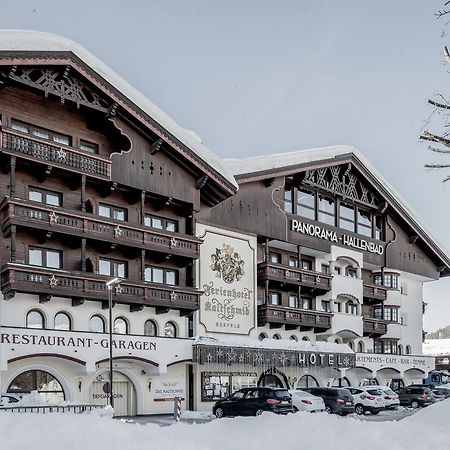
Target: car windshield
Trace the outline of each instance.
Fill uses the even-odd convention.
[[[345,389],[338,389],[336,390],[338,395],[341,396],[351,396],[351,392],[349,390]]]
[[[374,396],[382,395],[382,392],[380,390],[376,389],[370,389],[366,391],[371,395],[376,395]]]
[[[274,392],[274,396],[279,399],[291,398],[290,394],[289,394],[288,390],[275,390]]]

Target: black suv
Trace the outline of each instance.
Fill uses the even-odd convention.
[[[342,388],[316,387],[303,389],[311,394],[323,398],[325,405],[325,410],[330,413],[339,414],[345,416],[355,412],[354,399],[349,390]]]
[[[287,389],[279,388],[259,387],[241,389],[224,399],[217,401],[213,407],[212,412],[218,418],[226,416],[246,416],[250,415],[257,416],[267,411],[279,414],[285,414],[293,412],[291,396]]]

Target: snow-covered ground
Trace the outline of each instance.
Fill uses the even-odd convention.
[[[419,411],[415,414],[400,421],[374,422],[347,417],[343,418],[335,415],[299,413],[286,416],[277,416],[266,412],[260,417],[244,417],[216,420],[202,424],[179,423],[165,427],[150,423],[145,425],[127,423],[111,419],[110,415],[88,414],[79,415],[69,414],[22,414],[0,413],[0,450],[79,450],[83,449],[134,450],[150,449],[155,450],[211,450],[219,448],[223,450],[271,450],[278,448],[285,450],[304,448],[311,450],[340,449],[383,450],[447,449],[450,436],[448,418],[450,414],[450,399]]]

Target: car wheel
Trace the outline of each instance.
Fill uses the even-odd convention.
[[[416,400],[412,400],[411,403],[411,407],[415,409],[419,407],[420,406],[418,401]]]
[[[215,416],[220,419],[220,418],[224,417],[224,412],[222,408],[218,407],[215,412]]]
[[[293,412],[296,413],[300,410],[295,406],[293,406]]]
[[[363,405],[359,404],[358,403],[355,407],[355,411],[357,415],[364,415],[365,411],[365,409]]]
[[[326,413],[331,414],[332,412],[331,407],[327,406],[325,406],[325,412],[328,412]]]
[[[258,416],[263,415],[261,414],[265,411],[262,409],[258,409],[257,411],[256,409],[255,416]]]

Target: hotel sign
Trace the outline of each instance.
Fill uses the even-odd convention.
[[[200,248],[199,283],[203,293],[200,300],[199,322],[205,326],[207,332],[215,332],[248,335],[251,329],[255,327],[256,313],[255,270],[255,251],[256,245],[255,238],[248,236],[228,233],[224,230],[207,228],[202,236],[199,232],[203,242]]]
[[[360,250],[366,251],[372,253],[381,255],[384,253],[384,249],[383,245],[372,242],[356,237],[345,234],[341,234],[335,231],[329,230],[316,225],[303,222],[296,219],[291,219],[291,230],[293,231],[329,241],[334,243],[343,245]]]

